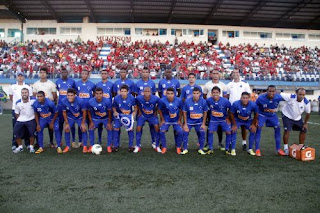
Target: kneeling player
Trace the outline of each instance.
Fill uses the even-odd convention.
[[[113,151],[116,152],[118,151],[120,138],[120,128],[125,123],[120,121],[126,121],[126,129],[128,133],[129,139],[129,151],[133,150],[133,143],[134,137],[133,126],[132,122],[133,122],[132,118],[136,117],[137,112],[137,108],[135,99],[131,94],[127,94],[129,93],[129,89],[128,85],[122,85],[120,89],[120,95],[118,95],[114,98],[113,105],[113,114],[115,119],[114,122],[114,132],[113,130],[114,147]],[[128,122],[130,119],[130,123]]]
[[[252,149],[255,137],[256,127],[258,116],[258,112],[256,104],[254,102],[250,101],[250,94],[247,92],[243,92],[240,100],[234,102],[231,107],[230,112],[230,116],[232,123],[232,131],[231,150],[231,154],[235,156],[235,151],[237,136],[237,130],[240,126],[244,126],[246,129],[250,131],[249,140],[249,146],[248,153],[251,155],[255,155],[255,153]],[[252,113],[254,113],[254,117],[252,120]]]
[[[82,133],[82,140],[85,146],[87,145],[87,129],[86,125],[87,107],[84,101],[80,98],[76,96],[76,90],[70,87],[67,91],[67,97],[62,100],[61,103],[63,115],[65,126],[64,128],[65,132],[65,136],[66,146],[64,150],[63,149],[63,153],[67,153],[71,150],[70,143],[70,131],[74,128],[76,123],[80,128]]]
[[[189,98],[185,101],[183,109],[183,116],[184,120],[183,131],[183,151],[179,154],[183,154],[183,155],[188,153],[188,139],[189,133],[192,128],[194,128],[197,133],[199,142],[199,148],[198,153],[203,155],[207,154],[203,151],[205,136],[206,127],[205,123],[207,115],[208,107],[205,99],[201,98],[201,90],[197,87],[193,89],[193,94],[192,98]]]
[[[167,148],[165,133],[167,132],[171,124],[177,135],[176,146],[176,150],[177,154],[181,154],[181,146],[183,134],[182,127],[182,122],[181,122],[183,114],[182,111],[183,107],[183,103],[181,99],[175,96],[173,87],[167,89],[166,93],[166,97],[162,98],[160,101],[159,105],[160,125],[160,137],[162,148],[166,150]]]
[[[112,152],[111,146],[112,142],[112,127],[111,123],[112,119],[112,104],[110,100],[110,99],[103,97],[103,89],[99,87],[95,89],[95,96],[89,101],[88,106],[89,129],[90,146],[88,150],[86,150],[86,146],[83,147],[83,152],[88,151],[86,152],[91,152],[91,149],[95,142],[94,141],[95,138],[94,131],[97,128],[102,124],[107,130],[108,137],[107,146],[107,150],[109,153]]]
[[[156,145],[156,150],[159,152],[166,153],[166,149],[164,146],[161,152],[159,145],[159,123],[157,115],[157,110],[160,99],[156,96],[155,95],[151,95],[151,88],[149,87],[145,87],[143,91],[143,95],[139,95],[136,99],[138,107],[137,125],[136,130],[136,146],[133,152],[136,153],[140,151],[141,149],[141,141],[142,129],[146,121],[148,122],[151,127],[151,124],[154,128],[154,133]]]
[[[43,132],[44,128],[48,126],[52,130],[54,130],[56,140],[57,148],[57,152],[62,154],[62,150],[60,146],[61,139],[60,135],[59,126],[58,111],[54,103],[50,99],[46,98],[45,99],[45,95],[43,91],[39,91],[37,94],[37,101],[34,102],[33,106],[35,113],[35,118],[37,126],[36,129],[38,133],[38,137],[39,149],[34,153],[38,154],[42,153],[44,151],[43,146]]]
[[[209,128],[208,137],[208,141],[209,149],[207,153],[208,154],[214,153],[213,152],[213,138],[214,132],[218,131],[219,126],[223,130],[221,131],[226,133],[226,148],[227,150],[229,146],[231,141],[231,123],[229,119],[229,110],[231,106],[229,100],[223,97],[220,97],[220,93],[221,91],[219,87],[216,86],[212,88],[211,93],[211,97],[207,99],[207,103],[209,108],[210,116],[210,120],[208,130]],[[233,156],[236,153],[232,153]],[[228,150],[226,153],[229,154]]]

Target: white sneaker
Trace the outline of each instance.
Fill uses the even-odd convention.
[[[137,153],[141,151],[141,148],[137,146],[135,146],[135,148],[133,152],[133,153]]]
[[[163,152],[162,151],[160,147],[156,147],[156,151],[159,153]]]
[[[17,147],[16,146],[12,146],[12,151],[14,151]]]
[[[34,148],[30,148],[30,153],[35,153],[35,149]]]
[[[13,150],[13,153],[19,153],[23,151],[23,148],[18,148],[20,147],[16,148],[17,149]]]
[[[154,141],[152,144],[152,148],[155,149],[156,149],[156,143]]]
[[[284,151],[286,155],[289,155],[289,149],[285,149]]]

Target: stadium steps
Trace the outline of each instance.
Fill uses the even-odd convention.
[[[99,58],[101,58],[105,61],[107,61],[107,57],[110,53],[111,49],[111,46],[109,45],[104,45],[101,49],[99,54]]]
[[[231,64],[230,60],[228,59],[218,45],[214,45],[214,47],[218,54],[218,58],[222,59],[224,63],[223,67],[226,68],[230,68],[232,67]]]

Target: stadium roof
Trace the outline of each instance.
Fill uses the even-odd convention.
[[[0,19],[18,18],[23,21],[26,20],[48,20],[53,19],[59,22],[82,22],[82,18],[86,16],[90,17],[90,21],[95,23],[172,23],[195,24],[224,25],[249,26],[287,28],[320,29],[320,0],[215,0],[115,0],[28,0],[0,0]]]

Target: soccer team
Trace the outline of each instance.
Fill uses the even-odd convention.
[[[53,146],[53,132],[56,140],[57,153],[68,153],[73,148],[82,147],[83,153],[91,152],[91,148],[95,143],[95,129],[98,131],[98,144],[102,143],[102,131],[106,128],[107,136],[107,153],[117,152],[120,146],[121,129],[122,125],[128,134],[129,141],[128,146],[130,152],[137,153],[141,151],[141,139],[145,123],[149,122],[152,148],[164,155],[167,151],[166,133],[171,125],[173,127],[176,153],[184,155],[188,153],[188,146],[189,132],[194,128],[198,137],[198,153],[202,155],[213,153],[214,133],[218,132],[219,149],[232,156],[236,156],[236,147],[237,129],[242,128],[242,149],[254,156],[261,156],[260,145],[262,127],[266,124],[267,127],[273,127],[277,155],[288,155],[288,145],[289,131],[294,130],[300,131],[299,143],[304,143],[310,111],[310,104],[305,97],[305,90],[301,88],[297,90],[295,94],[276,93],[276,88],[272,85],[268,86],[266,93],[260,95],[256,101],[252,100],[250,87],[247,83],[240,80],[239,70],[235,68],[232,74],[233,81],[226,85],[219,80],[219,71],[215,69],[211,74],[212,80],[205,85],[203,89],[195,84],[196,76],[192,72],[188,76],[189,84],[181,89],[179,81],[173,78],[171,70],[165,70],[164,79],[160,80],[157,89],[154,82],[149,79],[149,70],[145,67],[142,72],[142,79],[135,83],[127,78],[127,71],[124,67],[120,71],[120,79],[113,83],[108,80],[108,71],[101,71],[101,82],[95,84],[88,80],[90,72],[82,71],[80,80],[76,82],[68,77],[68,71],[64,69],[61,72],[61,78],[54,83],[46,79],[47,68],[41,68],[40,73],[40,80],[34,84],[32,89],[23,82],[23,73],[17,73],[18,83],[11,86],[10,97],[14,102],[13,111],[14,131],[12,149],[15,154],[23,151],[22,138],[32,153],[40,154],[44,151],[43,130],[48,126],[51,146]],[[280,101],[286,101],[285,106],[282,111],[284,128],[284,152],[281,148],[281,132],[279,120],[276,113]],[[77,123],[79,143],[75,142],[76,123]],[[246,134],[249,130],[249,147],[246,146]],[[64,131],[65,147],[62,149],[62,135]],[[222,143],[223,131],[225,135],[225,147]],[[16,100],[18,95],[19,87],[21,92],[20,100]],[[301,116],[303,112],[307,112],[304,121]],[[136,122],[136,138],[134,134],[134,122]],[[35,140],[39,147],[36,151],[34,147]]]

